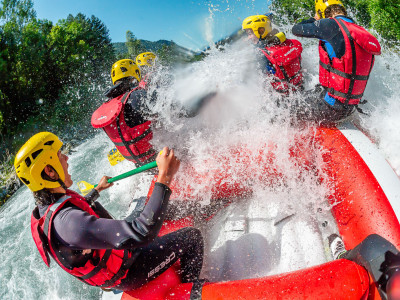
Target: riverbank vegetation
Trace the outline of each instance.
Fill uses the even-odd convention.
[[[378,33],[389,43],[398,43],[400,40],[400,1],[384,0],[342,0],[342,1],[348,12],[356,18],[359,24],[367,28],[372,28]],[[271,8],[276,12],[277,16],[287,16],[289,21],[294,23],[306,19],[315,15],[315,0],[273,0]]]

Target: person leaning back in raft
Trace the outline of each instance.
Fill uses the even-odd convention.
[[[294,113],[298,119],[319,122],[332,122],[339,121],[349,116],[355,111],[363,96],[369,76],[374,64],[374,56],[381,54],[381,48],[377,39],[347,16],[346,9],[339,0],[316,0],[315,5],[316,13],[314,17],[293,26],[292,31],[295,36],[319,39],[319,84],[315,89],[311,96],[307,97],[304,102],[299,104]]]
[[[303,79],[301,68],[301,60],[302,46],[300,42],[294,39],[287,39],[284,33],[272,28],[270,18],[265,15],[254,15],[244,19],[242,23],[242,29],[247,33],[248,39],[260,49],[264,61],[265,71],[267,75],[272,76],[271,84],[275,90],[284,95],[288,95],[289,91],[297,91],[302,89]]]
[[[104,95],[108,98],[93,114],[91,120],[93,128],[103,128],[108,136],[125,159],[131,161],[140,166],[155,160],[157,153],[150,142],[153,136],[151,125],[152,121],[156,116],[152,113],[148,105],[157,101],[157,93],[154,92],[149,95],[145,88],[139,85],[141,78],[141,71],[135,62],[130,59],[124,59],[118,61],[112,65],[111,74],[112,82],[114,86],[107,91]],[[181,112],[180,116],[189,117],[193,117],[198,114],[203,105],[216,94],[213,92],[207,94],[195,101],[196,105],[189,108],[181,107]]]
[[[31,218],[31,228],[33,239],[45,264],[49,266],[51,257],[63,270],[85,283],[93,286],[123,290],[130,290],[140,287],[158,276],[180,259],[182,282],[191,282],[198,279],[201,270],[203,257],[203,239],[198,229],[187,227],[161,237],[157,237],[164,219],[171,192],[168,186],[181,164],[172,151],[166,147],[157,157],[158,175],[151,197],[141,214],[132,221],[112,219],[110,215],[96,200],[99,196],[99,192],[111,186],[107,181],[109,177],[104,176],[96,188],[91,191],[85,198],[68,189],[73,183],[68,168],[68,157],[60,152],[62,143],[57,136],[48,132],[41,132],[29,139],[17,153],[14,164],[18,176],[33,193],[37,205],[33,211]]]

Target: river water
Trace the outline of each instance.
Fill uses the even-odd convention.
[[[278,99],[266,82],[255,59],[255,51],[244,40],[219,51],[212,48],[204,61],[174,71],[175,80],[172,88],[162,81],[171,74],[171,70],[162,70],[158,79],[159,100],[152,110],[160,115],[154,129],[154,144],[158,149],[166,145],[175,148],[184,163],[190,162],[199,173],[210,167],[205,162],[228,151],[232,145],[244,144],[253,152],[272,140],[278,145],[274,154],[288,181],[283,185],[259,188],[249,200],[241,201],[218,214],[206,228],[202,227],[206,240],[206,255],[203,274],[212,280],[229,280],[273,274],[319,264],[329,259],[326,255],[315,212],[317,208],[324,208],[327,213],[324,218],[329,219],[329,211],[323,200],[327,188],[317,184],[313,173],[299,173],[288,157],[288,150],[298,129],[291,127],[286,122],[279,122],[288,114],[272,104]],[[102,296],[98,289],[87,286],[67,274],[54,264],[49,268],[42,262],[31,237],[30,228],[30,214],[35,206],[30,190],[22,186],[0,210],[0,299],[98,299]],[[398,154],[400,147],[400,98],[398,94],[400,79],[400,56],[384,48],[383,55],[377,58],[365,95],[368,100],[364,110],[371,112],[371,116],[357,115],[355,120],[362,125],[376,141],[380,150],[398,174],[400,174],[400,158]],[[74,181],[85,180],[94,184],[105,174],[114,176],[132,168],[131,164],[125,161],[112,168],[107,161],[107,151],[114,147],[104,133],[99,133],[96,137],[77,147],[70,156],[70,172]],[[103,192],[99,201],[117,218],[125,216],[129,210],[132,198],[146,195],[152,175],[140,174],[121,181],[109,190]],[[303,39],[303,66],[306,71],[306,89],[311,89],[318,81],[317,42]],[[208,91],[217,91],[218,95],[195,117],[190,119],[178,118],[175,109],[171,104],[176,99],[187,105]],[[244,263],[249,268],[239,267],[225,260],[227,252],[235,251],[235,255],[242,258],[248,253],[236,245],[250,244],[257,259],[261,257],[262,261],[249,259]],[[296,214],[289,222],[277,227],[272,224],[292,213]],[[248,220],[253,236],[249,239],[240,234]],[[242,165],[232,158],[232,170],[239,172]],[[201,200],[203,205],[209,204],[209,194],[204,193]],[[181,173],[178,177],[191,185],[191,180]],[[218,168],[218,162],[214,162],[214,168]],[[222,236],[230,242],[224,243]],[[262,227],[256,224],[262,220]],[[288,26],[284,31],[291,32]],[[201,192],[203,187],[196,187]],[[75,183],[72,189],[77,190]]]

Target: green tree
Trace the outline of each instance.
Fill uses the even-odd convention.
[[[375,29],[384,37],[390,40],[396,41],[400,41],[400,1],[376,0],[370,0],[368,1],[364,1],[368,3],[368,11],[371,16],[371,26]]]
[[[0,18],[0,29],[1,33],[0,50],[0,74],[1,72],[0,87],[1,94],[0,101],[0,106],[4,121],[8,125],[2,127],[2,131],[9,132],[13,125],[19,124],[15,117],[17,111],[19,116],[26,114],[25,108],[31,99],[26,87],[28,81],[26,75],[20,71],[24,68],[24,63],[21,59],[29,58],[23,53],[24,49],[22,46],[25,36],[24,30],[27,25],[36,21],[32,1],[5,0],[1,3]]]
[[[136,59],[136,56],[143,52],[147,51],[146,50],[141,44],[140,40],[138,40],[132,32],[128,30],[126,33],[126,46],[128,50],[128,57],[134,60]]]
[[[14,22],[21,28],[27,23],[32,20],[36,18],[36,13],[33,8],[33,0],[4,0],[1,2],[0,13],[0,20],[5,23],[10,22],[10,21]]]
[[[101,91],[108,80],[105,75],[115,57],[107,29],[100,19],[93,16],[88,18],[82,14],[74,16],[70,15],[53,26],[49,20],[36,20],[34,13],[27,14],[30,10],[28,1],[8,1],[7,10],[2,9],[1,13],[2,19],[0,45],[0,108],[2,121],[0,125],[1,133],[11,137],[16,131],[26,131],[25,127],[32,122],[27,119],[35,118],[39,115],[47,116],[36,121],[51,123],[51,116],[59,116],[58,124],[67,123],[73,112],[75,121],[79,110],[71,107],[74,106],[83,108],[87,104],[94,104],[92,99],[87,98],[96,93],[101,100]],[[68,111],[67,118],[60,117],[62,108]],[[56,108],[61,111],[58,115],[53,113]],[[22,2],[26,4],[25,8],[20,7]],[[17,16],[20,8],[21,17]],[[79,101],[70,98],[75,96]]]

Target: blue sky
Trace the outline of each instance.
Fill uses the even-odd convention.
[[[80,12],[88,16],[94,15],[103,21],[109,30],[110,36],[113,42],[124,42],[126,31],[131,30],[137,38],[153,41],[162,39],[174,41],[180,45],[195,50],[201,49],[208,44],[208,39],[215,41],[229,34],[241,26],[241,21],[249,15],[266,13],[270,0],[223,0],[203,1],[181,0],[145,0],[141,1],[133,0],[119,0],[115,1],[105,0],[33,0],[38,19],[47,19],[55,23],[60,19],[64,19],[70,14],[75,15]]]

